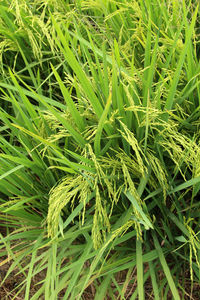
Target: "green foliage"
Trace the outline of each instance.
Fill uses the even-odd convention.
[[[197,1],[131,1],[127,0],[115,1],[73,1],[55,0],[43,1],[5,0],[0,3],[0,56],[1,60],[0,91],[1,95],[0,122],[0,225],[8,230],[6,236],[1,235],[0,246],[0,257],[8,256],[0,264],[0,266],[12,261],[2,285],[15,269],[25,277],[16,290],[16,295],[23,293],[25,299],[79,299],[85,299],[87,288],[92,285],[95,299],[144,299],[152,297],[156,299],[167,299],[172,296],[177,299],[195,295],[194,287],[200,283],[200,254],[199,217],[200,169],[199,120],[200,78],[198,32],[199,7]],[[30,292],[33,278],[39,277],[41,273],[45,274],[33,296]],[[152,293],[148,294],[146,283],[150,277],[152,284]],[[117,279],[119,274],[126,274],[122,285]],[[137,279],[137,284],[130,294],[130,289]]]

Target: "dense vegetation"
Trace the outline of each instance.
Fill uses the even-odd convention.
[[[0,224],[1,228],[0,251],[0,267],[11,261],[6,275],[1,284],[16,270],[24,278],[11,293],[13,299],[22,293],[25,300],[44,299],[140,299],[199,299],[200,281],[200,201],[200,79],[199,10],[198,1],[151,0],[99,0],[93,1],[43,0],[1,0],[0,5],[0,133]],[[39,278],[36,293],[30,293],[34,278]]]

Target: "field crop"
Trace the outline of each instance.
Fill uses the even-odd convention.
[[[0,269],[6,267],[6,272],[1,279],[1,290],[12,276],[20,279],[12,290],[3,289],[5,299],[45,300],[114,299],[176,299],[200,299],[200,205],[199,201],[200,189],[200,67],[199,24],[200,10],[198,1],[151,0],[95,0],[76,1],[64,0],[15,0],[11,1],[3,0],[0,4],[0,197]]]

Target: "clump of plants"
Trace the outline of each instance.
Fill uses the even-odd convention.
[[[24,277],[14,290],[15,296],[23,294],[23,299],[87,299],[89,293],[95,300],[102,299],[180,299],[191,297],[198,299],[200,274],[199,195],[200,186],[199,103],[200,97],[198,27],[199,7],[197,1],[131,1],[127,0],[115,1],[17,1],[2,1],[0,5],[1,92],[0,125],[0,213],[1,227],[6,229],[7,234],[1,234],[0,254],[3,259],[0,266],[12,262],[1,284],[16,270]],[[36,292],[30,293],[34,281],[42,275],[43,279],[38,280]]]

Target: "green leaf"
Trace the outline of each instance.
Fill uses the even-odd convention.
[[[159,258],[162,266],[169,285],[174,299],[180,300],[180,297],[175,284],[169,268],[167,264],[166,260],[161,247],[159,243],[156,235],[154,231],[153,234],[152,232],[155,247],[158,253]]]
[[[141,240],[137,239],[136,242],[136,256],[137,274],[137,284],[138,290],[139,300],[144,300],[144,287],[143,270],[143,261],[142,248],[142,244]]]
[[[80,114],[74,103],[74,102],[71,97],[67,89],[61,79],[55,68],[54,68],[52,64],[51,67],[58,82],[64,98],[66,103],[67,107],[69,107],[70,112],[74,120],[78,127],[81,132],[85,130],[85,126],[83,118]]]
[[[197,4],[197,6],[193,15],[191,24],[189,27],[186,32],[186,40],[182,51],[178,62],[176,68],[176,70],[174,74],[173,79],[168,95],[165,105],[165,110],[169,110],[172,109],[173,105],[174,98],[176,91],[177,86],[179,81],[181,72],[185,59],[185,57],[187,53],[189,47],[193,32],[197,16],[199,6]],[[182,5],[185,5],[185,3],[183,2],[184,4]]]
[[[133,195],[128,191],[127,192],[123,192],[130,201],[134,207],[136,209],[143,219],[144,223],[146,227],[146,229],[152,228],[151,229],[155,228],[153,226],[153,225],[148,218],[139,205],[137,201]]]
[[[95,137],[94,143],[95,155],[98,157],[101,151],[100,147],[101,139],[101,135],[107,119],[107,115],[111,105],[112,97],[112,93],[110,93],[104,110],[99,121]]]

